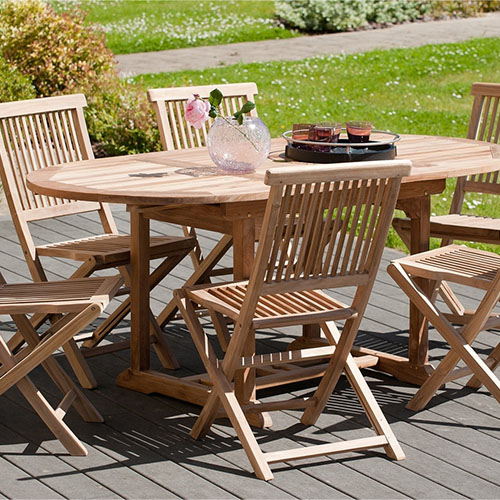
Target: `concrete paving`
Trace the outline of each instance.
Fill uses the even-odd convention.
[[[148,73],[169,72],[185,70],[197,70],[241,63],[263,62],[277,60],[297,60],[323,54],[355,53],[381,49],[416,47],[432,43],[443,43],[464,41],[473,38],[500,37],[500,13],[491,13],[481,17],[427,22],[420,22],[397,25],[389,28],[301,37],[289,39],[239,43],[224,45],[169,50],[165,51],[117,55],[118,67],[121,76],[131,76]]]

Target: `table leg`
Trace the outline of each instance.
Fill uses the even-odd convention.
[[[249,279],[253,267],[255,250],[255,243],[256,235],[254,218],[238,219],[232,222],[233,246],[233,271],[235,281]]]
[[[428,322],[415,305],[410,303],[408,363],[398,363],[390,372],[403,381],[418,384],[423,383],[434,369],[428,362]],[[430,228],[430,194],[398,201],[398,208],[402,208],[410,219],[410,253],[415,254],[429,250]],[[427,280],[419,279],[417,284],[428,294],[429,284]]]
[[[149,304],[150,297],[149,282],[149,272],[150,224],[149,219],[144,218],[141,212],[137,210],[130,210],[131,236],[131,288],[130,292],[131,302],[131,370],[136,371],[148,370],[150,363],[150,348],[149,333],[150,329]]]

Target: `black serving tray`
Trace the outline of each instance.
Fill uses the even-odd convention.
[[[394,159],[398,153],[395,144],[380,144],[368,142],[362,146],[350,146],[348,139],[340,139],[337,146],[330,147],[329,151],[315,151],[310,149],[310,146],[305,146],[302,144],[290,143],[286,146],[285,153],[286,157],[297,161],[315,163],[327,163],[348,162],[386,160]]]

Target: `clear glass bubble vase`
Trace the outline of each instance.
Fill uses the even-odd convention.
[[[271,141],[269,130],[263,121],[256,117],[245,117],[241,126],[235,118],[225,118],[217,117],[209,130],[207,140],[208,151],[213,162],[222,170],[233,173],[242,173],[251,172],[265,160],[269,153]]]

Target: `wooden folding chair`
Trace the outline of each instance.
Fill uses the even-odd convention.
[[[236,84],[223,84],[188,87],[178,87],[155,89],[148,90],[147,95],[155,111],[162,145],[166,151],[206,146],[208,130],[213,120],[209,119],[199,130],[193,128],[184,118],[184,108],[189,98],[196,94],[206,100],[213,89],[218,88],[224,96],[220,108],[222,114],[229,116],[240,109],[245,102],[253,100],[258,91],[255,83],[238,83]],[[196,282],[209,281],[209,277],[232,274],[232,268],[214,268],[232,245],[232,235],[224,235],[219,244],[215,246],[209,254],[204,256],[198,241],[190,256],[196,273],[191,281]],[[170,302],[158,317],[159,325],[164,326],[169,320],[175,311],[174,302]],[[217,330],[220,334],[221,344],[225,347],[227,343],[227,332],[222,333],[225,325],[221,324]],[[182,226],[185,236],[196,236],[196,230],[192,227]],[[249,114],[257,117],[257,111],[255,107]]]
[[[11,316],[25,342],[24,346],[14,352],[10,349],[5,341],[0,337],[0,396],[12,387],[16,386],[43,421],[71,455],[83,456],[87,454],[86,449],[62,419],[72,404],[86,422],[103,422],[102,417],[82,392],[66,374],[52,354],[72,340],[74,336],[96,319],[107,305],[122,283],[122,278],[118,276],[102,278],[88,278],[54,282],[6,284],[0,273],[0,314],[7,314]],[[37,388],[28,375],[40,364],[64,395],[56,409],[51,406]],[[26,314],[38,314],[55,314],[58,318],[50,328],[40,338]]]
[[[382,254],[388,230],[392,218],[402,176],[409,174],[411,164],[407,161],[380,161],[321,167],[284,167],[268,170],[264,182],[271,187],[253,271],[249,281],[232,283],[199,285],[176,290],[174,294],[213,385],[213,389],[191,433],[195,439],[207,433],[222,404],[245,450],[257,477],[268,480],[273,478],[269,463],[382,446],[389,457],[402,460],[405,456],[350,352],[368,301]],[[301,421],[308,426],[315,423],[337,383],[344,370],[375,431],[376,436],[336,443],[265,453],[261,451],[248,423],[247,416],[254,412],[265,412],[278,409],[305,408]],[[255,401],[255,369],[327,357],[328,364],[313,397],[268,403]],[[327,346],[255,355],[255,329],[318,324],[329,342]],[[232,318],[235,326],[224,360],[218,360],[195,312],[196,303]],[[347,306],[322,290],[355,286],[356,292],[351,304]],[[338,332],[335,322],[345,320],[342,333]]]
[[[130,236],[118,234],[110,209],[106,204],[54,198],[35,194],[28,189],[26,183],[27,174],[34,170],[60,164],[94,158],[83,114],[87,99],[81,94],[77,94],[0,104],[0,174],[11,214],[29,270],[34,281],[41,282],[48,280],[40,257],[55,257],[75,260],[81,263],[70,279],[89,276],[97,270],[118,268],[123,276],[127,287],[122,288],[117,295],[129,295]],[[79,239],[36,245],[30,232],[30,223],[61,216],[87,213],[97,211],[105,233]],[[156,286],[193,247],[193,238],[167,237],[151,237],[151,259],[164,259],[151,275],[150,288]],[[82,351],[86,356],[128,347],[128,341],[101,348],[95,348],[103,339],[130,311],[130,299],[128,296],[93,333],[91,338],[86,340]],[[151,333],[154,338],[154,346],[164,366],[171,369],[178,366],[161,334],[159,326],[151,314]],[[66,347],[72,349],[72,366],[80,365],[80,381],[85,388],[95,387],[96,383],[74,343],[70,342]],[[31,319],[36,328],[45,319],[45,314],[40,314]],[[9,347],[13,348],[21,337],[17,336],[11,340]]]
[[[481,174],[458,178],[452,200],[449,214],[430,217],[430,236],[442,239],[442,246],[446,246],[456,240],[500,244],[500,218],[483,217],[461,212],[466,208],[464,201],[467,192],[500,195],[500,186],[499,171]],[[474,100],[468,129],[467,138],[495,143],[500,143],[500,83],[474,83],[471,90]],[[409,219],[394,218],[393,227],[409,248],[409,239],[410,223]]]
[[[388,266],[388,272],[449,345],[451,349],[406,407],[415,410],[423,409],[435,393],[444,383],[474,374],[466,386],[478,388],[483,384],[500,403],[500,382],[493,372],[500,362],[500,342],[492,351],[484,362],[473,349],[472,344],[480,332],[498,323],[498,315],[490,314],[500,299],[500,255],[457,245],[450,245],[445,247],[395,260]],[[452,313],[448,314],[437,308],[436,297],[442,281],[457,283],[485,291],[484,295],[475,311],[467,312],[460,303],[450,309]],[[426,295],[415,281],[418,277],[429,282],[429,289],[434,290],[431,296]],[[454,369],[461,358],[468,366]],[[456,322],[466,326],[455,326],[451,323]],[[456,312],[457,308],[462,311],[461,317]]]

